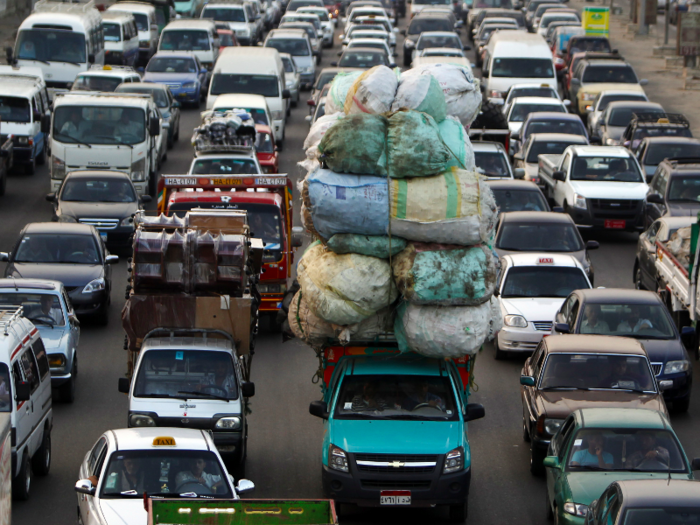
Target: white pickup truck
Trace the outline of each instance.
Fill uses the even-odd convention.
[[[585,228],[598,227],[610,229],[631,230],[641,230],[643,226],[643,215],[646,195],[648,188],[640,166],[637,161],[626,148],[620,147],[586,146],[568,146],[561,155],[539,155],[538,175],[545,194],[555,206],[562,206],[566,213],[570,214],[577,226]]]

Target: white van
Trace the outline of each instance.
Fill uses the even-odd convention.
[[[540,84],[546,84],[552,87],[557,87],[557,78],[551,50],[542,36],[536,34],[517,31],[502,31],[492,36],[485,52],[482,69],[485,94],[490,99],[503,99],[504,95],[512,85],[521,83]]]
[[[272,115],[274,131],[278,146],[284,141],[285,129],[290,92],[286,87],[285,72],[280,55],[276,49],[268,47],[228,47],[223,50],[213,70],[207,101],[207,108],[211,109],[219,95],[238,93],[244,93],[264,96]]]
[[[139,57],[139,37],[138,32],[133,14],[124,12],[114,11],[108,11],[103,13],[103,28],[105,44],[105,64],[123,65],[135,67]]]
[[[218,2],[214,0],[206,4],[201,14],[201,19],[208,19],[226,23],[235,34],[239,44],[243,46],[256,45],[260,38],[257,32],[256,22],[254,18],[253,8],[249,5],[242,2],[238,3],[230,2]]]
[[[158,45],[159,34],[155,7],[145,2],[118,2],[107,9],[108,12],[120,12],[131,13],[134,17],[138,31],[139,49],[139,54],[138,61],[145,65],[155,53]]]
[[[211,69],[218,59],[219,53],[219,39],[214,20],[187,20],[183,19],[171,22],[162,30],[158,52],[179,52],[188,51],[195,55],[204,66]]]
[[[44,345],[37,329],[31,322],[22,316],[23,308],[0,309],[0,393],[0,412],[11,413],[12,437],[12,466],[13,472],[12,487],[13,495],[16,499],[27,500],[30,491],[32,474],[44,476],[49,473],[51,458],[51,433],[53,422],[50,368]]]
[[[305,30],[299,29],[275,29],[269,32],[263,46],[275,48],[281,53],[287,53],[292,56],[300,74],[302,84],[309,88],[314,84],[316,69],[316,61],[313,54],[313,50],[308,35]]]
[[[104,64],[104,41],[101,15],[95,7],[93,0],[83,4],[74,3],[52,2],[45,0],[40,0],[35,4],[33,12],[20,25],[11,62],[19,66],[28,66],[41,68],[47,87],[53,91],[65,91],[69,90],[78,74],[86,70],[93,64]]]

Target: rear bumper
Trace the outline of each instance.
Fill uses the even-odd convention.
[[[541,341],[544,335],[549,335],[551,332],[539,331],[535,331],[527,329],[512,329],[504,326],[498,333],[497,339],[500,350],[508,352],[523,352],[532,353]]]

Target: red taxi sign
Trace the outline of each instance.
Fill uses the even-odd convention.
[[[538,264],[553,264],[554,262],[553,258],[551,257],[540,257],[538,260]]]

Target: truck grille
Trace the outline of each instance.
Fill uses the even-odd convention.
[[[430,486],[430,480],[361,480],[361,485],[363,488],[382,489],[428,489]]]
[[[638,211],[643,201],[639,200],[617,199],[589,199],[589,201],[593,215],[598,218],[625,219],[634,219],[638,216]]]
[[[663,363],[651,363],[651,365],[654,375],[656,376],[660,375],[663,369]]]
[[[533,321],[534,328],[538,331],[551,331],[552,326],[552,322],[548,321]]]
[[[357,465],[358,470],[362,472],[397,473],[406,473],[410,474],[421,473],[428,473],[433,472],[437,464],[437,457],[434,455],[395,455],[373,454],[355,454],[354,458]]]
[[[115,229],[119,223],[119,219],[93,218],[83,218],[79,219],[80,224],[81,223],[90,225],[94,227],[99,230],[108,230]]]

